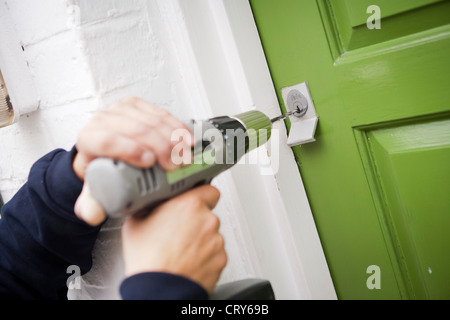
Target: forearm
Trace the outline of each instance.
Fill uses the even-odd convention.
[[[3,206],[0,222],[0,295],[29,299],[38,298],[51,299],[64,298],[67,292],[66,283],[68,275],[66,271],[69,265],[78,265],[83,273],[88,271],[92,266],[91,253],[100,227],[92,227],[83,222],[76,217],[73,210],[75,202],[82,189],[82,182],[73,172],[72,161],[76,151],[55,150],[37,161],[31,169],[28,181],[8,203]]]

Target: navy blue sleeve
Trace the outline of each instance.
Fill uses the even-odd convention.
[[[67,280],[71,273],[67,273],[68,266],[77,265],[83,274],[90,270],[92,263],[92,250],[101,226],[93,227],[77,218],[74,212],[74,205],[81,191],[83,183],[73,172],[72,163],[77,150],[73,148],[70,152],[60,149],[53,151],[36,162],[31,169],[27,182],[7,204],[3,205],[0,222],[0,299],[67,299]],[[154,272],[138,274],[123,281],[120,290],[123,299],[162,299],[166,300],[187,299],[207,299],[208,295],[200,285],[186,278],[171,274]]]
[[[122,299],[127,300],[204,300],[208,299],[208,294],[205,289],[198,284],[184,277],[167,273],[157,272],[150,272],[146,273],[142,273],[129,277],[123,281],[120,287],[120,292]]]
[[[100,227],[91,227],[76,217],[73,208],[82,188],[82,182],[74,173],[72,167],[73,158],[76,153],[75,147],[71,152],[59,149],[48,154],[36,162],[31,169],[27,182],[8,203],[3,206],[0,222],[0,298],[37,299],[65,299],[67,295],[67,289],[66,282],[71,273],[67,274],[67,269],[71,264],[79,267],[82,274],[88,271],[92,265],[91,253]]]

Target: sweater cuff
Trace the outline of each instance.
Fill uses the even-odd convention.
[[[73,213],[76,200],[77,200],[81,192],[84,183],[78,178],[73,169],[73,161],[77,152],[76,148],[74,146],[69,153],[63,150],[60,152],[55,153],[54,157],[59,159],[56,161],[51,161],[45,177],[47,187],[51,197],[58,206],[66,212]]]
[[[120,286],[120,293],[123,300],[204,300],[208,299],[208,294],[205,289],[195,282],[182,276],[160,272],[147,272],[145,273],[140,273],[125,279]]]

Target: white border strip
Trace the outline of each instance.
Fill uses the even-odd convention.
[[[30,113],[39,109],[39,101],[38,97],[31,74],[26,62],[25,55],[21,48],[21,43],[18,37],[5,1],[0,1],[0,29],[1,33],[0,52],[0,66],[11,100],[14,109],[15,117],[14,121],[18,120],[20,115]]]
[[[256,108],[270,116],[280,115],[280,109],[248,0],[158,0],[158,5],[171,34],[174,50],[181,66],[193,105],[198,107],[194,115],[201,118],[213,115],[234,114]],[[283,125],[279,125],[280,137],[279,172],[275,175],[261,175],[262,165],[237,166],[231,170],[231,179],[226,176],[222,178],[232,192],[230,206],[244,212],[243,216],[236,217],[237,221],[242,221],[241,232],[247,240],[245,244],[255,273],[271,281],[278,299],[337,299],[297,165],[291,149],[286,144],[286,131]],[[259,148],[258,156],[265,162],[270,160],[270,148]]]

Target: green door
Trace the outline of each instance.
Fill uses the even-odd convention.
[[[319,118],[315,142],[293,148],[339,299],[450,299],[450,1],[426,0],[250,0],[279,100],[285,111],[280,89],[307,81]],[[379,11],[382,15],[377,29],[376,15]]]

